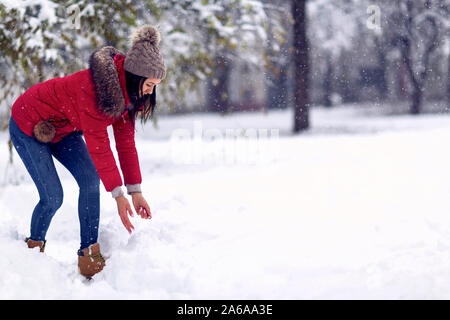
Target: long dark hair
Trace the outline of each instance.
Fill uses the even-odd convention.
[[[147,94],[140,96],[140,93],[143,92],[143,85],[146,78],[132,73],[125,70],[126,80],[126,85],[131,104],[128,108],[129,117],[133,127],[135,126],[135,120],[138,115],[141,119],[142,123],[144,123],[153,116],[153,112],[156,107],[156,85],[153,89],[152,94]]]

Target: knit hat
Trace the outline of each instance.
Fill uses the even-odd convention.
[[[124,69],[127,71],[140,76],[148,78],[164,79],[166,72],[164,61],[159,51],[159,45],[161,38],[159,31],[155,27],[148,25],[144,25],[133,33],[131,37],[130,36],[131,47],[126,56],[124,64]]]

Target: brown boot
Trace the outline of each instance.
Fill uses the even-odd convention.
[[[99,272],[103,269],[105,265],[105,261],[103,257],[100,252],[100,247],[98,242],[86,248],[78,251],[78,265],[80,274],[88,278],[90,278],[94,275]]]
[[[26,244],[27,242],[28,248],[33,248],[38,247],[40,248],[40,252],[44,252],[45,248],[46,241],[35,241],[27,237],[25,240]]]

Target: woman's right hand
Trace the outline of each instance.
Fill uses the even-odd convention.
[[[128,213],[132,218],[134,215],[131,206],[128,200],[125,196],[120,196],[116,198],[117,206],[119,215],[124,226],[130,234],[131,234],[134,229],[134,227],[131,223],[128,217]]]

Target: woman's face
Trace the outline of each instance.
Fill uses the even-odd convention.
[[[143,88],[143,93],[144,95],[148,94],[152,94],[154,87],[162,81],[159,79],[152,78],[148,78],[144,81]]]

